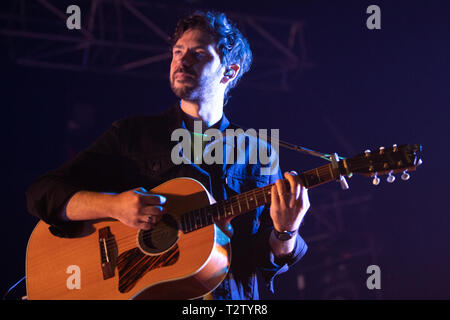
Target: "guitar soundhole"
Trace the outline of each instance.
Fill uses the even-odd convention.
[[[147,254],[159,254],[168,250],[177,242],[178,238],[178,225],[176,220],[169,214],[164,214],[162,220],[158,223],[150,230],[140,230],[138,235],[138,239],[139,245],[142,251]]]

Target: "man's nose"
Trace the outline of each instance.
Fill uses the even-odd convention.
[[[182,55],[182,56],[180,59],[180,63],[185,67],[190,67],[195,64],[196,60],[194,54],[188,50]]]

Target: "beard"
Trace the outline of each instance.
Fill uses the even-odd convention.
[[[193,96],[195,96],[194,91],[195,93],[195,86],[190,83],[188,83],[185,81],[181,81],[171,79],[170,84],[172,90],[177,97],[184,100],[192,100]]]
[[[170,78],[170,85],[172,90],[177,97],[184,100],[192,100],[199,94],[195,92],[198,91],[198,82],[197,84],[198,78],[193,70],[187,70],[183,68],[175,71]],[[192,76],[192,78],[188,77],[187,79],[176,79],[176,75],[179,73],[184,73],[188,75]]]
[[[202,75],[198,75],[192,70],[183,69],[179,69],[173,73],[170,77],[170,85],[172,90],[176,96],[180,99],[188,101],[201,101],[210,98],[216,91],[216,84],[219,80],[215,74],[207,76]],[[183,77],[176,77],[176,76],[179,71],[191,76]]]

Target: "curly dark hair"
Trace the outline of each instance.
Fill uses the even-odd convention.
[[[224,104],[226,104],[229,98],[228,93],[231,88],[235,87],[238,82],[241,78],[250,68],[253,57],[248,41],[242,34],[233,22],[228,19],[224,13],[212,12],[210,11],[206,12],[196,11],[195,13],[185,18],[180,19],[177,24],[175,31],[171,39],[172,48],[178,40],[187,30],[196,28],[207,32],[213,36],[217,44],[217,49],[221,58],[222,65],[229,66],[232,64],[238,64],[240,69],[235,79],[227,87],[225,91]]]

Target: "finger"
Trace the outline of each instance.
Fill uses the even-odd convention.
[[[310,203],[308,193],[308,189],[306,187],[302,186],[301,189],[301,196],[302,200],[303,208],[307,210],[310,208]]]
[[[152,216],[155,220],[152,222],[159,222],[166,211],[164,207],[160,206],[156,206],[150,205],[152,206],[147,206],[143,207],[140,211],[140,215],[146,217]]]
[[[156,225],[158,223],[162,220],[163,216],[161,215],[150,215],[152,216],[148,216],[148,220],[152,226]]]
[[[298,183],[298,185],[296,189],[296,199],[299,199],[301,196],[302,189],[306,190],[306,194],[307,196],[307,191],[308,189],[303,185],[301,180],[297,172],[295,171],[291,171],[290,174],[294,176],[294,180]]]
[[[294,180],[296,183],[301,185],[301,181],[299,175],[296,171],[293,170],[289,172],[292,177],[293,175]]]
[[[165,207],[157,205],[146,205],[142,207],[139,212],[142,215],[162,215],[166,211]]]
[[[292,174],[292,171],[291,173],[285,172],[284,175],[285,177],[288,181],[290,186],[289,203],[289,207],[293,208],[294,207],[296,206],[296,202],[300,193],[300,186]]]
[[[140,200],[141,200],[143,204],[150,205],[164,205],[167,201],[166,197],[165,197],[161,195],[148,193],[137,190],[133,191],[140,196]]]
[[[286,193],[286,189],[284,181],[282,179],[278,179],[275,184],[277,188],[277,190],[279,201],[281,207],[284,208],[286,207],[286,203],[285,199]]]
[[[271,186],[271,207],[278,208],[279,206],[279,198],[277,188],[275,184]]]
[[[296,210],[299,211],[301,208],[305,213],[309,208],[310,206],[308,194],[308,189],[303,186],[301,186],[300,193],[300,197],[301,201],[298,202],[298,205]]]
[[[147,220],[143,222],[147,222],[152,226],[154,226],[158,221],[158,217],[154,215],[150,215],[145,217],[146,219]]]
[[[153,224],[148,221],[148,219],[144,220],[139,220],[137,223],[136,227],[139,229],[146,230],[150,230],[152,228]]]

